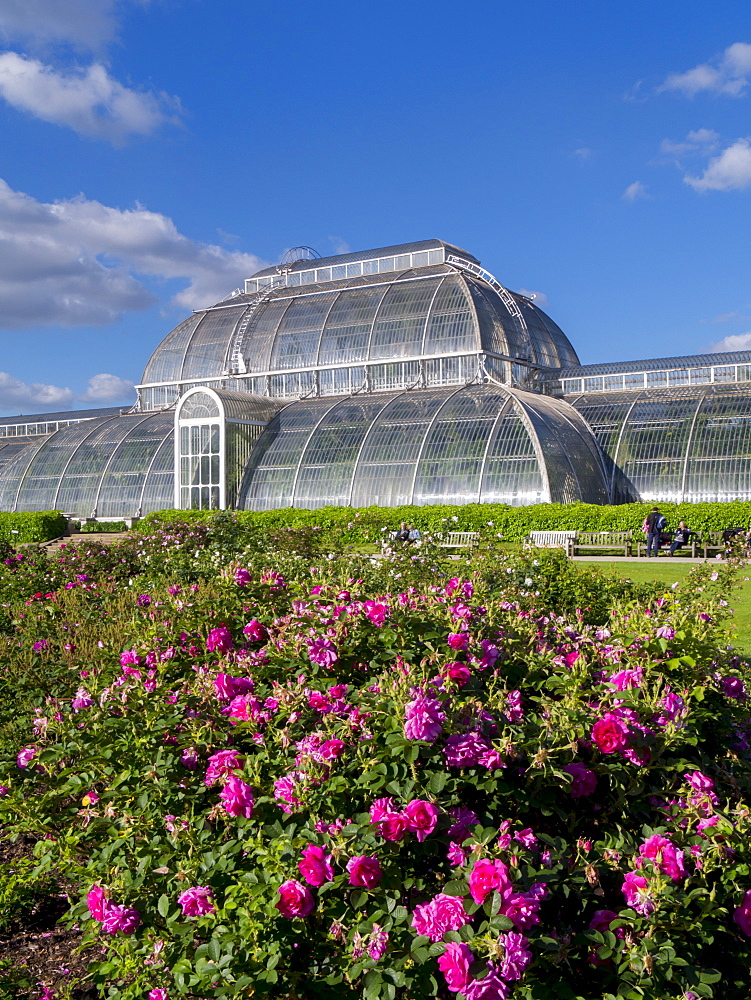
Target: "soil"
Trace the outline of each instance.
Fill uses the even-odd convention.
[[[51,988],[56,996],[59,992],[79,1000],[96,1000],[99,991],[82,983],[87,973],[87,960],[79,951],[81,931],[58,923],[69,907],[68,886],[58,884],[52,893],[40,897],[29,912],[24,913],[17,921],[0,929],[0,1000],[38,998],[44,995],[44,987]],[[13,842],[4,840],[0,833],[0,864],[12,865],[14,861],[33,858],[34,841],[29,837]]]

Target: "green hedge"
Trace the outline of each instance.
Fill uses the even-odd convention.
[[[110,522],[98,521],[83,521],[78,529],[80,533],[94,533],[98,534],[105,533],[115,533],[124,532],[128,529],[125,521],[114,521]]]
[[[376,541],[384,530],[394,530],[403,521],[414,524],[425,533],[443,530],[490,530],[501,533],[508,541],[519,541],[532,530],[576,529],[585,530],[639,530],[654,503],[640,503],[612,506],[573,503],[569,504],[542,504],[524,507],[513,507],[501,504],[484,504],[354,508],[348,507],[325,507],[314,510],[287,508],[262,512],[241,511],[234,514],[239,524],[258,530],[275,531],[313,525],[345,545]],[[751,527],[751,501],[734,501],[729,503],[664,503],[658,505],[673,528],[683,519],[693,531],[721,530],[731,526]],[[173,523],[202,523],[227,514],[217,512],[167,510],[148,515],[138,523],[135,530],[146,531]]]
[[[15,546],[20,543],[47,541],[59,537],[65,532],[67,525],[67,519],[58,511],[43,511],[41,512],[0,512],[0,540],[6,541]]]

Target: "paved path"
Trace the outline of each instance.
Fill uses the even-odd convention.
[[[645,564],[651,563],[655,561],[655,557],[616,556],[600,556],[582,555],[569,557],[574,561],[599,562],[607,563],[611,562]],[[676,556],[661,556],[657,557],[660,563],[664,563],[679,564],[684,563],[695,564],[712,563],[720,561],[713,558],[709,558],[705,559],[701,557],[694,558],[685,556],[680,557]]]
[[[130,532],[90,532],[88,533],[75,533],[68,536],[62,536],[46,543],[42,543],[48,553],[53,553],[59,551],[62,546],[77,546],[92,542],[107,544],[111,544],[122,539],[129,537]]]

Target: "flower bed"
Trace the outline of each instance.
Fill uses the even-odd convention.
[[[749,979],[751,918],[748,667],[726,647],[724,625],[735,566],[701,568],[668,592],[579,572],[556,552],[534,560],[485,550],[461,563],[441,562],[429,548],[378,561],[332,553],[320,559],[243,548],[230,520],[218,526],[173,527],[111,547],[68,547],[53,559],[39,550],[7,562],[2,574],[6,621],[0,689],[9,722],[0,749],[0,819],[7,833],[34,834],[40,868],[76,881],[69,921],[82,927],[91,980],[109,997],[219,997],[452,999],[741,996]]]

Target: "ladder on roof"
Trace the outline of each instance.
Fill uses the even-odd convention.
[[[226,374],[237,375],[247,374],[247,370],[242,352],[244,338],[250,324],[258,308],[266,302],[275,290],[274,286],[258,292],[249,302],[248,306],[235,331],[230,351]]]
[[[525,340],[529,343],[530,336],[526,321],[514,297],[494,276],[479,265],[454,255],[448,255],[445,262],[475,275],[490,285],[502,300],[508,311],[516,321]]]

